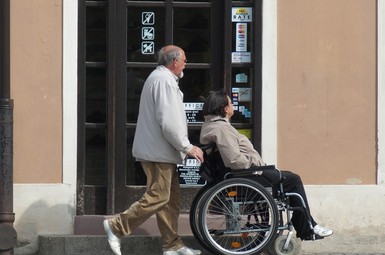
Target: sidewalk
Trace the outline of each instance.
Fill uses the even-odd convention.
[[[39,246],[40,250],[38,255],[114,255],[109,247],[106,235],[102,226],[102,222],[105,216],[79,216],[75,218],[75,235],[60,236],[50,235],[45,235],[39,236]],[[301,251],[303,255],[385,255],[385,234],[382,233],[378,234],[366,235],[355,233],[349,233],[338,231],[331,236],[320,240],[312,241],[304,241],[300,242]],[[155,217],[153,217],[135,231],[135,234],[122,238],[122,254],[139,255],[161,255],[161,243]],[[182,214],[180,217],[179,227],[180,233],[186,245],[193,248],[202,250],[202,255],[213,255],[202,248],[191,233],[191,230],[189,226],[188,215]]]
[[[302,250],[304,255],[370,255],[376,255],[385,254],[385,236],[382,232],[375,235],[368,235],[352,233],[347,232],[335,231],[332,236],[324,238],[325,239],[314,241],[310,241],[302,242]]]
[[[40,250],[38,255],[113,255],[113,253],[110,249],[106,236],[84,236],[80,235],[60,236],[52,236],[48,235],[39,237],[39,246]],[[324,244],[322,245],[315,243],[320,241],[302,242],[302,254],[305,255],[385,255],[385,250],[380,250],[380,246],[369,242],[365,246],[361,245],[349,245],[346,243],[340,243],[339,245],[335,242],[326,243],[323,239]],[[137,255],[161,255],[161,241],[159,236],[153,236],[143,235],[141,236],[130,236],[122,238],[122,254]],[[213,254],[203,249],[200,246],[192,235],[184,235],[182,238],[187,246],[202,250],[202,255],[213,255]],[[348,245],[351,250],[346,249]]]

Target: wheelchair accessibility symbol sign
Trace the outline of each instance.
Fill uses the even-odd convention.
[[[141,49],[141,53],[144,54],[154,54],[154,42],[142,42]]]

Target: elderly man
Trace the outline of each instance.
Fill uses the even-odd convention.
[[[197,255],[202,253],[198,250],[194,250],[185,246],[177,233],[179,212],[179,197],[180,191],[177,164],[182,163],[185,157],[190,156],[203,163],[203,153],[200,148],[192,145],[188,138],[186,117],[183,102],[183,93],[179,90],[178,82],[183,76],[186,60],[185,52],[180,47],[169,45],[162,48],[158,53],[158,66],[149,76],[144,85],[141,95],[138,120],[133,147],[133,156],[140,162],[147,177],[147,186],[146,191],[140,200],[134,203],[125,211],[116,217],[103,222],[110,246],[116,255],[120,255],[120,238],[129,234],[151,216],[156,213],[158,226],[163,242],[163,255]]]

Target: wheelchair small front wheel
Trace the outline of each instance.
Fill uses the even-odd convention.
[[[288,236],[282,235],[281,235],[277,237],[278,238],[274,241],[274,245],[273,254],[271,255],[296,255],[300,254],[301,250],[301,242],[295,238],[291,238],[286,248],[284,247],[287,237]]]

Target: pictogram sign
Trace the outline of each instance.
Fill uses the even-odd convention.
[[[154,12],[143,12],[142,15],[142,24],[145,25],[153,25],[155,22],[155,16]]]
[[[150,41],[146,42],[142,42],[141,51],[142,54],[154,54],[154,42]]]

